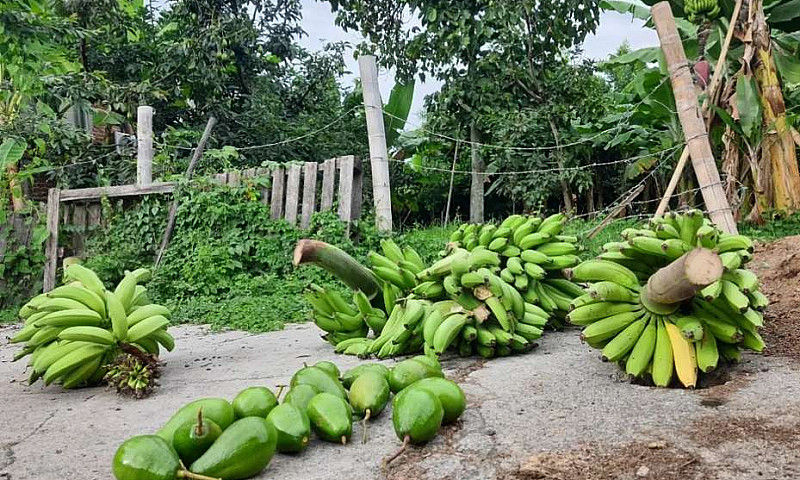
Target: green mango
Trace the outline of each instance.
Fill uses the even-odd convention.
[[[466,398],[463,391],[458,384],[450,380],[436,377],[430,377],[418,381],[411,385],[411,389],[425,389],[432,393],[438,398],[442,405],[444,412],[442,424],[449,424],[454,422],[462,415],[466,408]]]
[[[341,377],[341,381],[345,388],[350,388],[354,380],[360,375],[366,372],[374,372],[384,376],[388,381],[389,372],[390,374],[389,368],[382,364],[378,363],[365,363],[347,370]]]
[[[114,476],[117,480],[176,480],[183,471],[181,467],[179,457],[168,443],[161,437],[154,435],[142,435],[129,438],[120,445],[115,454],[112,463],[112,469]]]
[[[277,438],[277,433],[274,427],[265,418],[257,417],[245,417],[234,422],[230,425],[201,457],[191,464],[189,470],[194,473],[215,478],[222,478],[226,480],[235,480],[244,479],[257,475],[269,464],[276,450]]]
[[[340,397],[346,400],[347,396],[347,392],[338,379],[333,377],[329,372],[318,367],[311,366],[302,368],[295,373],[290,382],[291,388],[303,384],[310,385],[316,388],[321,392],[326,392]]]
[[[173,437],[175,430],[187,422],[195,419],[199,408],[203,409],[204,418],[209,419],[216,423],[221,429],[225,430],[235,419],[234,410],[231,404],[227,400],[220,398],[204,398],[190,402],[179,409],[155,434],[166,440],[169,445],[172,445]]]
[[[311,433],[310,420],[304,411],[297,407],[289,403],[284,403],[274,408],[265,419],[271,423],[277,432],[277,451],[283,453],[295,453],[300,452],[305,449],[309,441]]]
[[[378,373],[368,371],[358,376],[352,384],[349,396],[351,405],[355,414],[366,419],[373,418],[379,415],[385,409],[390,397],[390,387],[385,377]]]
[[[320,361],[313,366],[324,370],[333,376],[334,378],[339,379],[341,374],[339,369],[335,363],[328,361]]]
[[[427,442],[435,436],[441,425],[444,414],[442,404],[434,394],[427,390],[423,389],[409,388],[398,395],[393,402],[393,413],[392,417],[395,433],[405,444],[410,443],[415,444]]]
[[[391,370],[388,379],[389,384],[392,392],[397,393],[413,383],[424,378],[433,377],[443,377],[443,373],[439,370],[429,365],[413,359],[407,359],[396,364]]]
[[[173,437],[173,446],[178,455],[185,464],[190,464],[202,455],[222,433],[222,429],[212,420],[203,418],[202,409],[199,409],[196,420],[186,422],[175,431]]]
[[[307,407],[310,400],[320,392],[317,388],[311,385],[301,384],[291,388],[284,397],[283,403],[290,404],[300,409],[303,413],[307,413]]]
[[[419,355],[411,358],[410,360],[416,361],[424,364],[441,372],[442,370],[441,365],[438,359],[432,356],[424,355]]]
[[[308,416],[314,430],[321,439],[331,442],[340,442],[345,445],[347,440],[352,434],[352,413],[350,405],[341,397],[330,393],[322,392],[313,397],[308,405]]]
[[[265,418],[274,407],[278,405],[278,400],[271,390],[265,387],[256,386],[246,388],[237,394],[232,403],[236,418],[241,418],[252,416]]]

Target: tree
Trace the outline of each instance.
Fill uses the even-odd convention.
[[[735,0],[719,0],[701,4],[710,9],[697,13],[693,4],[673,0],[670,4],[684,36],[687,54],[696,58],[695,73],[707,81],[706,66],[716,64],[727,28],[734,28],[734,40],[723,63],[723,85],[715,92],[706,92],[710,106],[708,120],[715,145],[721,150],[721,169],[724,174],[729,202],[737,208],[735,216],[761,223],[766,212],[788,213],[800,210],[800,176],[794,138],[797,134],[787,113],[792,106],[791,86],[800,84],[800,41],[796,38],[800,28],[800,10],[793,0],[743,0],[739,15],[733,19]],[[603,7],[632,13],[639,18],[649,19],[649,9],[623,1],[603,1]],[[657,59],[651,56],[652,48],[629,53],[630,57]],[[699,26],[699,31],[687,20],[688,16]],[[700,82],[700,87],[705,88],[705,82]]]
[[[366,49],[377,51],[382,64],[396,68],[401,78],[418,74],[422,79],[429,74],[444,82],[443,93],[435,98],[439,106],[446,105],[462,131],[469,131],[471,145],[487,139],[486,126],[481,124],[482,116],[490,112],[498,100],[504,104],[517,99],[529,102],[538,101],[545,86],[541,80],[547,66],[557,61],[562,52],[580,43],[586,34],[596,27],[599,16],[599,2],[568,0],[561,2],[540,2],[533,0],[502,2],[490,0],[331,0],[331,5],[337,13],[337,22],[346,29],[359,29],[372,43]],[[471,221],[482,222],[485,170],[479,149],[472,148]],[[404,28],[410,14],[419,27]]]

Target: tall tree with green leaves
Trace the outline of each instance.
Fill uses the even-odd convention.
[[[472,147],[471,221],[482,222],[485,175],[485,164],[476,145],[487,138],[486,126],[480,121],[499,101],[505,104],[514,99],[525,99],[529,102],[540,101],[543,90],[549,87],[542,81],[545,70],[567,50],[579,44],[588,32],[594,31],[599,19],[599,1],[566,0],[559,2],[544,2],[536,0],[522,0],[510,2],[491,0],[329,0],[337,15],[337,23],[346,29],[357,29],[371,42],[363,48],[377,53],[382,65],[396,68],[401,78],[417,75],[423,80],[428,74],[444,82],[443,95],[437,96],[436,102],[447,107],[462,131],[468,131]],[[565,191],[565,201],[569,202],[569,195]]]

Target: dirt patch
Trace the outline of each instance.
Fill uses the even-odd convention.
[[[651,443],[637,443],[609,446],[588,446],[561,452],[547,452],[534,455],[521,464],[518,470],[505,476],[503,480],[572,480],[577,479],[590,480],[654,478],[661,480],[682,480],[707,478],[700,458],[684,450],[658,442]]]
[[[782,356],[800,360],[800,236],[791,236],[769,243],[757,244],[754,259],[748,266],[760,277],[763,292],[769,297],[770,304],[765,313],[765,324],[762,333],[766,343],[765,355]]]
[[[694,427],[688,430],[692,440],[703,447],[713,449],[730,442],[744,442],[751,444],[760,440],[773,447],[789,447],[793,449],[800,447],[800,424],[775,423],[778,419],[761,417],[739,417],[735,418],[724,416],[709,416],[701,418],[694,422]]]

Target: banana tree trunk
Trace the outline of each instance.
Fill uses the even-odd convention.
[[[21,184],[17,181],[16,177],[18,170],[16,165],[12,164],[7,167],[7,173],[9,180],[8,186],[12,203],[12,208],[14,212],[19,212],[23,210],[25,206],[25,201],[22,190]]]
[[[754,75],[758,84],[763,112],[763,134],[760,164],[761,175],[768,171],[768,178],[763,179],[764,186],[770,189],[771,206],[774,210],[792,212],[800,209],[800,176],[793,136],[786,117],[786,108],[772,53],[772,45],[769,27],[766,21],[761,0],[752,1],[752,7],[759,7],[752,11],[752,36],[755,49]]]

